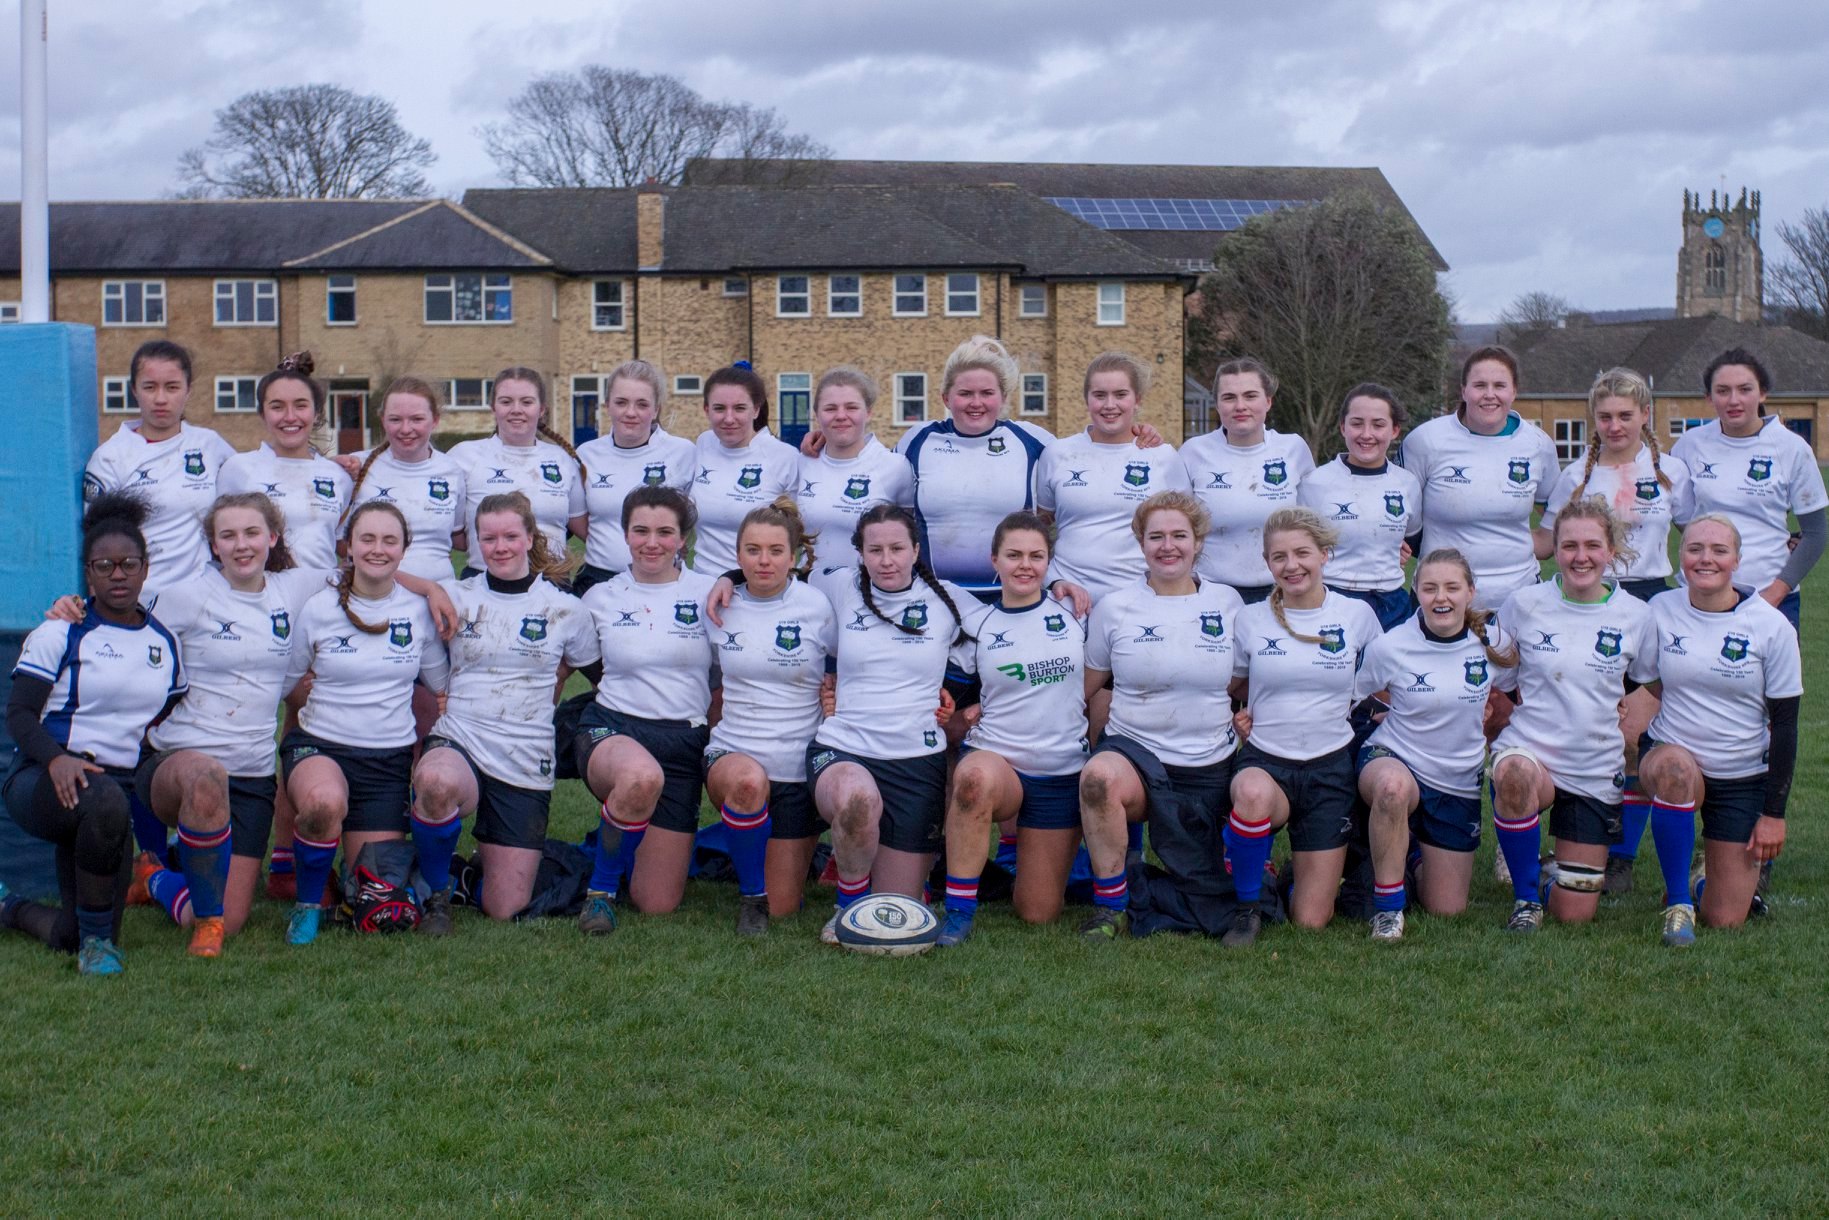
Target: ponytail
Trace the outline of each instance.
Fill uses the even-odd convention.
[[[783,529],[787,533],[790,556],[803,556],[803,564],[793,569],[794,574],[804,579],[809,576],[815,565],[815,542],[818,536],[816,531],[808,532],[796,501],[792,496],[783,494],[769,504],[753,509],[742,519],[737,532],[737,550],[740,558],[743,534],[753,525],[773,526]]]

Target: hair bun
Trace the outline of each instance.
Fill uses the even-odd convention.
[[[276,371],[295,374],[308,378],[313,374],[315,367],[314,359],[309,351],[300,351],[287,356],[280,360]]]

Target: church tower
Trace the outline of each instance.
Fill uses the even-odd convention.
[[[1763,273],[1760,243],[1760,193],[1743,188],[1737,201],[1731,202],[1726,194],[1712,191],[1705,207],[1699,192],[1684,191],[1683,241],[1678,260],[1676,313],[1680,317],[1719,315],[1740,322],[1760,322],[1763,317]]]

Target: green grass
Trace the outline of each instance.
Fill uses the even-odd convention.
[[[1510,939],[1499,928],[1509,907],[1482,849],[1471,912],[1451,922],[1414,916],[1403,945],[1372,946],[1362,925],[1267,930],[1254,952],[1171,938],[1089,948],[1062,923],[1034,929],[991,907],[962,951],[905,960],[860,959],[817,944],[823,906],[777,926],[763,943],[736,942],[731,888],[696,884],[676,917],[628,917],[614,937],[586,942],[565,922],[506,927],[467,917],[447,942],[327,934],[307,951],[283,945],[281,908],[266,903],[220,962],[188,960],[182,933],[144,909],[128,913],[126,976],[93,982],[19,936],[1,936],[0,1214],[493,1213],[747,1214],[1604,1213],[1823,1213],[1829,1210],[1829,1022],[1824,1021],[1829,770],[1820,751],[1829,674],[1829,597],[1817,591],[1803,730],[1805,746],[1771,918],[1676,953],[1658,945],[1656,863],[1647,845],[1635,894],[1606,901],[1595,925]],[[592,810],[568,783],[554,833],[580,834]]]

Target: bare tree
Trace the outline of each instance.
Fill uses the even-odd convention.
[[[1558,295],[1541,291],[1531,291],[1516,297],[1500,314],[1497,320],[1499,324],[1498,337],[1501,343],[1514,343],[1524,336],[1558,328],[1581,316],[1566,299]]]
[[[593,65],[574,73],[554,73],[537,78],[509,102],[507,120],[483,126],[479,132],[500,173],[513,185],[556,187],[632,186],[647,182],[678,183],[689,162],[698,157],[725,156],[748,161],[787,158],[814,160],[830,157],[830,151],[808,137],[787,132],[777,112],[744,104],[709,101],[673,76],[614,69]]]
[[[1780,321],[1821,339],[1829,340],[1829,208],[1812,208],[1805,211],[1800,223],[1781,222],[1776,230],[1786,249],[1784,257],[1768,272],[1769,299]]]
[[[433,192],[421,171],[437,160],[428,142],[403,129],[393,103],[324,83],[248,93],[217,112],[212,136],[203,146],[185,151],[179,159],[180,198],[362,198],[426,196]]]
[[[1414,416],[1430,416],[1438,403],[1451,335],[1448,303],[1437,289],[1435,268],[1419,232],[1405,217],[1365,195],[1343,195],[1308,207],[1285,209],[1258,217],[1222,240],[1215,255],[1216,270],[1202,280],[1200,309],[1189,331],[1195,366],[1208,371],[1219,360],[1248,354],[1264,361],[1282,382],[1273,410],[1276,427],[1300,432],[1319,455],[1339,449],[1337,413],[1347,389],[1367,379],[1392,387]]]

